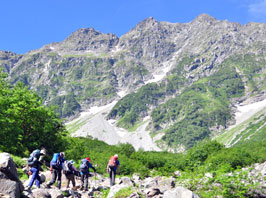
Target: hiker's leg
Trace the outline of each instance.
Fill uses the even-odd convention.
[[[67,180],[67,184],[66,188],[69,188],[70,180],[70,179],[69,175],[65,175],[65,176]]]
[[[57,188],[60,189],[61,187],[61,181],[62,171],[60,168],[57,172],[58,176],[57,184]]]
[[[32,172],[32,176],[30,181],[28,185],[29,187],[30,188],[31,188],[35,180],[38,173],[39,172],[37,168],[31,168],[30,171]]]
[[[57,176],[57,170],[53,168],[52,171],[52,179],[48,184],[48,186],[50,186],[54,184],[56,180]]]
[[[37,172],[36,179],[36,185],[39,189],[40,188],[41,180],[39,173],[39,169]]]
[[[112,169],[109,169],[109,173],[110,181],[110,188],[112,185]]]
[[[89,174],[87,174],[89,173],[85,174],[85,189],[87,192],[88,188],[88,180]]]
[[[116,174],[116,170],[113,170],[114,174],[113,172],[113,185],[115,185],[115,180]]]
[[[84,186],[84,177],[85,177],[84,173],[82,174],[81,175],[81,190],[83,190]]]
[[[76,175],[72,174],[70,175],[70,179],[72,183],[73,187],[75,187],[75,176]]]

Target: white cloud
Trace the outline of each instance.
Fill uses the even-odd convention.
[[[258,20],[262,21],[261,20],[265,22],[266,20],[266,0],[261,0],[257,1],[253,3],[249,4],[248,9],[248,11],[251,16],[252,17],[257,20]]]

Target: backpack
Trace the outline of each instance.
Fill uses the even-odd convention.
[[[30,155],[30,156],[27,161],[27,164],[31,167],[35,165],[36,165],[36,163],[38,160],[41,154],[39,149],[37,149],[33,151]]]
[[[83,172],[87,171],[89,168],[89,164],[87,163],[89,163],[86,159],[82,159],[81,161],[80,170]]]
[[[60,154],[59,153],[55,153],[54,152],[53,157],[51,161],[51,164],[52,168],[58,169],[61,168],[61,163]]]
[[[72,167],[72,163],[71,165],[70,161],[66,161],[64,164],[63,169],[64,173],[68,175],[73,173]]]
[[[115,156],[111,156],[110,161],[109,159],[108,166],[111,168],[115,168],[117,166],[117,162],[115,158],[113,157]]]

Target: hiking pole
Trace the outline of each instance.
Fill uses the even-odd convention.
[[[95,189],[96,187],[96,172],[94,172],[95,178]]]

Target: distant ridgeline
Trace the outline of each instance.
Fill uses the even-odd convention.
[[[61,117],[69,120],[75,117],[83,110],[93,106],[105,105],[117,100],[116,104],[108,114],[107,118],[118,120],[117,125],[126,129],[131,129],[142,123],[145,117],[150,116],[148,128],[153,136],[163,134],[161,139],[157,143],[162,148],[190,148],[198,141],[221,134],[234,120],[234,105],[246,99],[260,97],[265,99],[266,53],[266,23],[249,23],[243,26],[238,23],[218,20],[204,13],[189,23],[177,23],[159,22],[152,18],[148,18],[138,24],[127,33],[119,38],[113,34],[103,34],[91,28],[80,29],[73,33],[62,42],[48,44],[39,49],[20,55],[10,52],[0,51],[0,65],[9,75],[9,81],[14,84],[20,80],[31,89],[36,91],[46,105],[57,105],[56,111]],[[122,91],[129,94],[121,98],[118,93]],[[161,74],[160,80],[155,78]]]

